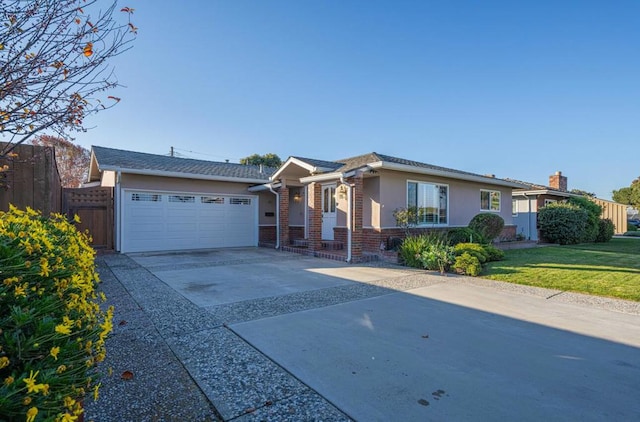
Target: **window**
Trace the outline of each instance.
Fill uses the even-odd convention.
[[[558,202],[555,200],[549,199],[545,199],[544,202],[544,206],[545,206]]]
[[[512,202],[512,215],[514,216],[518,215],[519,208],[518,207],[518,200],[513,199]]]
[[[169,198],[169,202],[178,203],[195,203],[195,196],[181,195],[170,195]]]
[[[414,222],[418,225],[444,225],[448,223],[448,186],[428,183],[416,182],[408,182],[407,187],[407,206],[409,210],[415,212]]]
[[[233,205],[250,205],[251,203],[251,199],[249,198],[230,198],[229,203]]]
[[[201,203],[206,204],[224,204],[225,200],[224,201],[224,197],[216,197],[202,196],[201,199]]]
[[[482,190],[480,191],[481,207],[481,211],[500,211],[500,207],[501,193],[500,191]]]
[[[132,193],[131,195],[131,199],[132,201],[141,202],[160,202],[162,197],[162,196],[158,194],[140,193]]]

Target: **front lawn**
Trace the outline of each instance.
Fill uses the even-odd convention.
[[[527,249],[506,250],[505,260],[488,263],[482,277],[490,279],[541,287],[640,301],[640,240],[614,238],[610,242],[604,243],[557,246],[549,246]]]

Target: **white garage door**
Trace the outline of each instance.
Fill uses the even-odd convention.
[[[136,252],[250,246],[257,246],[257,198],[252,196],[217,194],[197,194],[169,192],[165,193],[123,190],[123,195],[121,252]]]

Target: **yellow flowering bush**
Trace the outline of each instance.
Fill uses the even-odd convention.
[[[95,252],[90,246],[88,236],[80,232],[62,215],[54,214],[47,218],[28,208],[24,211],[11,207],[10,212],[0,212],[0,419],[27,421],[75,421],[82,412],[81,400],[89,393],[97,399],[98,388],[96,364],[105,358],[105,339],[112,329],[113,308],[103,312],[98,305],[99,298],[95,288],[99,281],[94,262]]]

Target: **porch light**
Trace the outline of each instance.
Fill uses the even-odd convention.
[[[348,189],[346,185],[342,184],[338,189],[337,192],[338,190],[339,199],[345,199],[346,197],[347,189]]]
[[[301,200],[301,196],[300,192],[296,192],[293,197],[294,202],[300,202]]]

